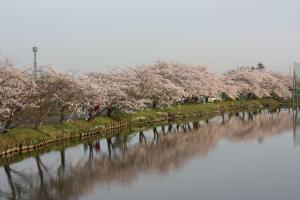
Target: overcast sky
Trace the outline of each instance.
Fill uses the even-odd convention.
[[[243,65],[255,65],[259,60],[269,68],[289,73],[289,64],[300,59],[300,0],[294,0],[105,0],[0,0],[0,51],[4,54],[12,57],[17,65],[21,67],[32,65],[32,46],[39,46],[38,61],[39,65],[52,64],[63,69],[81,69],[81,71],[89,71],[122,66],[138,65],[163,60],[186,63],[207,65],[216,72],[222,72]]]

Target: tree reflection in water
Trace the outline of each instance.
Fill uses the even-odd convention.
[[[185,123],[169,124],[153,128],[146,131],[142,130],[134,134],[130,135],[119,134],[113,137],[102,140],[102,144],[99,140],[82,145],[86,154],[75,163],[69,162],[64,149],[59,152],[59,164],[54,168],[43,163],[41,156],[37,154],[34,158],[35,166],[28,170],[14,170],[12,165],[5,164],[2,168],[6,177],[0,177],[0,178],[7,181],[7,190],[0,190],[0,199],[73,199],[88,192],[92,185],[97,184],[111,185],[115,183],[129,185],[135,181],[139,172],[143,171],[144,173],[153,172],[166,174],[172,170],[181,168],[187,161],[196,156],[198,157],[207,156],[211,150],[213,150],[221,139],[227,139],[233,142],[245,142],[253,140],[262,141],[267,137],[271,137],[293,127],[292,113],[287,111],[281,112],[276,111],[270,112],[265,110],[258,112],[246,112],[226,114],[208,120],[194,121],[190,123]],[[105,143],[106,149],[101,148]]]

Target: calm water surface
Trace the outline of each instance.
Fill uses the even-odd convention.
[[[82,200],[107,199],[120,199],[124,200],[143,199],[175,199],[209,199],[213,200],[222,199],[264,199],[300,199],[299,185],[300,177],[300,143],[297,126],[297,122],[291,110],[276,111],[276,112],[263,111],[228,114],[210,119],[177,124],[168,124],[154,128],[137,130],[129,135],[119,134],[113,138],[96,140],[60,150],[47,153],[41,153],[14,163],[3,162],[0,168],[0,199],[78,199]]]

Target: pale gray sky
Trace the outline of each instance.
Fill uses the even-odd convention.
[[[243,65],[253,65],[260,61],[264,63],[268,68],[285,72],[289,72],[289,64],[296,60],[300,61],[300,0],[294,0],[104,0],[0,0],[0,51],[13,58],[18,66],[22,67],[32,64],[32,53],[31,48],[35,45],[39,47],[38,60],[39,64],[53,64],[64,69],[80,69],[84,71],[103,69],[110,67],[136,65],[153,62],[159,59],[187,63],[207,65],[215,71],[222,72]]]

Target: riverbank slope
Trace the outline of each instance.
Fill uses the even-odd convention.
[[[102,116],[96,117],[95,120],[91,121],[78,120],[63,124],[52,124],[46,125],[37,130],[33,128],[17,128],[13,129],[7,134],[0,134],[0,156],[5,156],[13,153],[33,150],[53,142],[75,138],[81,138],[89,135],[102,134],[104,136],[108,136],[108,131],[125,128],[129,126],[137,126],[143,124],[162,122],[162,121],[184,119],[214,115],[224,112],[236,111],[250,109],[275,108],[287,103],[284,103],[274,99],[261,99],[257,100],[250,100],[228,101],[218,102],[203,104],[186,104],[158,109],[149,109],[128,114],[122,113],[115,113],[112,117]]]

